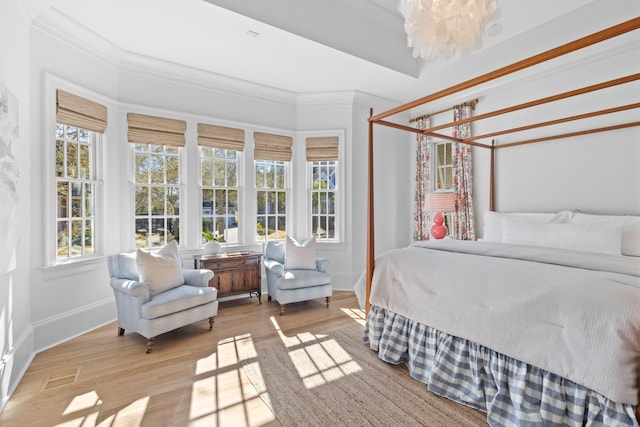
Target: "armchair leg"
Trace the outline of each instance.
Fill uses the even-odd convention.
[[[271,295],[268,295],[268,301],[271,301],[272,299]]]
[[[326,296],[326,303],[328,309],[329,305],[331,298],[329,295],[327,298]]]
[[[125,329],[121,327],[118,327],[118,336],[120,336],[124,335],[125,331]]]
[[[209,318],[209,331],[211,331],[213,327],[215,319],[215,316]]]
[[[280,307],[280,313],[278,314],[283,315],[285,311],[285,304],[281,304]]]
[[[148,354],[152,352],[154,343],[154,337],[150,337],[152,338],[148,338],[147,343],[147,347],[146,354]]]

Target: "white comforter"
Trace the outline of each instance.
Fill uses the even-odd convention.
[[[447,333],[478,343],[501,353],[562,376],[602,394],[618,403],[638,405],[637,377],[640,352],[640,260],[636,258],[593,254],[565,250],[493,243],[447,240],[419,243],[409,247],[388,252],[377,258],[370,299],[371,303]]]

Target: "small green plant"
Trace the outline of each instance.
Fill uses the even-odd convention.
[[[203,231],[202,234],[203,238],[208,242],[213,241],[217,241],[218,239],[218,237],[213,235],[211,232],[207,231]]]

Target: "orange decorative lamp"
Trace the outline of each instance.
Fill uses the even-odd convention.
[[[431,228],[431,235],[436,239],[441,239],[447,236],[448,232],[447,228],[444,224],[444,217],[442,212],[450,212],[455,211],[455,194],[452,192],[435,192],[431,193],[427,193],[425,199],[425,210],[428,212],[436,212],[434,219],[434,224]]]

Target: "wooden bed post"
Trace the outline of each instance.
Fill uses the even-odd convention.
[[[489,209],[491,211],[495,211],[495,197],[494,193],[495,187],[495,140],[492,140],[491,144],[490,159],[490,176]]]
[[[374,200],[373,157],[373,122],[371,119],[373,115],[373,108],[370,108],[370,115],[368,125],[368,194],[367,217],[367,234],[366,257],[366,288],[365,301],[366,315],[368,315],[370,308],[370,296],[372,279],[375,260],[374,229]]]

